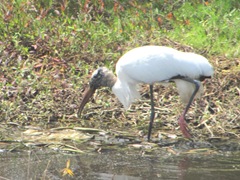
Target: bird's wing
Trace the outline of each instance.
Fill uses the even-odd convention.
[[[117,75],[121,78],[121,76],[124,72],[126,78],[125,81],[130,81],[133,83],[146,83],[150,84],[163,81],[168,80],[175,76],[182,75],[180,76],[188,77],[193,79],[197,79],[201,75],[209,75],[211,76],[213,72],[212,67],[208,62],[207,59],[202,56],[192,53],[186,53],[178,51],[174,49],[165,47],[157,46],[146,46],[144,47],[136,48],[126,53],[118,62],[116,68]]]

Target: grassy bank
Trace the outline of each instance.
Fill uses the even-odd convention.
[[[29,125],[40,126],[45,128],[67,126],[79,126],[109,129],[134,129],[134,134],[142,130],[146,133],[148,124],[149,108],[148,88],[144,86],[142,91],[143,99],[133,105],[130,111],[124,112],[121,105],[108,89],[99,90],[92,101],[88,105],[81,118],[75,116],[85,87],[92,71],[99,66],[106,66],[113,70],[117,61],[123,53],[135,47],[150,44],[170,46],[185,51],[192,51],[206,56],[215,68],[215,77],[206,83],[205,95],[194,103],[188,116],[193,134],[198,137],[208,137],[212,135],[239,137],[240,109],[239,99],[240,95],[240,4],[238,0],[226,1],[219,0],[205,1],[196,0],[192,1],[156,0],[150,1],[87,1],[66,1],[41,1],[13,0],[1,2],[0,37],[0,119],[2,124],[9,126],[16,125],[20,127]],[[158,134],[158,130],[180,134],[176,120],[183,107],[180,102],[174,87],[166,87],[156,86],[155,93],[157,112],[154,133]]]

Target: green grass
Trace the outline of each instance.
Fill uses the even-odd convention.
[[[230,2],[215,1],[207,6],[202,4],[193,6],[191,3],[186,3],[175,13],[179,20],[186,19],[190,21],[188,26],[184,25],[179,25],[175,26],[175,31],[170,33],[175,39],[184,43],[190,45],[199,49],[203,48],[207,48],[210,54],[225,54],[229,57],[239,57],[239,47],[240,29],[238,28],[240,21],[239,15],[240,11],[236,7],[232,6]],[[175,32],[178,31],[178,34]]]
[[[236,52],[239,46],[240,30],[238,27],[240,22],[239,4],[237,1],[225,2],[218,0],[213,1],[206,5],[198,1],[191,1],[184,3],[180,1],[173,3],[176,1],[157,1],[137,3],[137,1],[121,1],[118,6],[111,1],[106,1],[102,9],[98,1],[93,1],[93,3],[86,3],[89,8],[84,8],[84,2],[66,1],[65,5],[55,1],[36,1],[31,3],[23,0],[10,3],[2,2],[2,7],[1,38],[14,44],[14,47],[23,54],[27,54],[29,46],[34,44],[39,39],[46,40],[51,49],[50,54],[54,53],[61,57],[65,56],[69,53],[79,54],[80,51],[88,52],[92,54],[99,53],[115,53],[117,46],[126,44],[131,47],[147,44],[160,44],[161,38],[169,38],[198,49],[205,49],[212,54],[223,54],[227,53],[229,57],[237,56]],[[173,18],[167,18],[167,13],[173,13]],[[157,22],[159,17],[162,22]],[[71,43],[71,47],[66,45]]]
[[[104,1],[70,0],[61,1],[51,0],[32,1],[22,0],[0,1],[0,112],[1,122],[16,122],[22,125],[35,124],[47,125],[52,122],[57,122],[56,126],[65,124],[69,120],[75,119],[70,115],[75,113],[81,99],[81,95],[88,81],[89,76],[96,67],[105,65],[113,70],[118,59],[123,53],[135,47],[150,44],[171,46],[181,50],[198,52],[208,57],[215,67],[216,71],[216,78],[211,85],[210,91],[217,96],[223,109],[232,103],[233,108],[229,116],[219,111],[218,106],[214,106],[216,114],[212,118],[231,120],[236,116],[239,105],[235,103],[238,92],[239,75],[240,37],[240,2],[236,0],[229,1],[213,0],[207,3],[201,0],[187,1],[163,0],[141,1],[116,1],[108,0]],[[105,89],[100,91],[96,97],[97,104],[107,109],[120,106],[117,100],[108,96]],[[101,116],[88,116],[88,119],[100,118],[109,126],[107,119],[116,122],[121,113],[108,115],[111,111]],[[77,121],[84,126],[95,127],[102,127],[101,121],[98,126],[93,122]],[[167,119],[176,119],[179,109],[174,107],[172,115]],[[227,101],[223,93],[231,92]],[[120,126],[125,126],[124,118],[121,116],[122,121]],[[138,112],[138,117],[142,120],[142,113]],[[221,82],[225,76],[230,80]],[[172,91],[168,89],[163,95]],[[174,106],[178,102],[174,102],[170,105]],[[225,74],[235,72],[230,75]],[[134,110],[138,111],[137,106]]]

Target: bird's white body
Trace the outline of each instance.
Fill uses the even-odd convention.
[[[206,58],[200,55],[193,53],[182,52],[168,47],[156,46],[144,46],[142,47],[136,48],[129,51],[120,58],[116,66],[116,70],[117,78],[113,73],[105,67],[100,67],[96,70],[93,73],[89,83],[89,87],[85,90],[82,101],[79,107],[78,114],[80,115],[84,107],[97,89],[101,87],[110,87],[127,110],[132,102],[136,99],[140,98],[140,95],[137,89],[137,85],[140,83],[150,84],[151,112],[147,139],[150,140],[151,132],[153,124],[155,112],[154,109],[153,86],[154,83],[166,83],[173,80],[176,83],[178,91],[183,102],[187,103],[186,107],[181,115],[178,119],[179,126],[184,136],[191,139],[191,134],[189,133],[185,119],[185,116],[189,109],[193,101],[194,97],[199,96],[203,90],[202,85],[200,81],[209,78],[213,75],[213,68]]]
[[[129,51],[120,58],[116,65],[117,80],[112,89],[114,93],[127,110],[132,102],[136,99],[140,98],[140,94],[137,90],[137,84],[141,83],[152,84],[162,82],[167,82],[173,78],[173,77],[180,76],[193,79],[198,79],[202,76],[209,76],[209,77],[213,75],[213,68],[205,57],[194,53],[182,52],[168,47],[158,46],[145,46],[136,48]],[[180,79],[173,79],[177,85],[178,91],[181,97],[184,102],[188,102],[195,88],[194,84],[188,82]],[[198,94],[200,94],[202,90],[200,90]]]

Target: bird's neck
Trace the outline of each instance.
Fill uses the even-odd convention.
[[[103,83],[102,82],[103,86],[105,86],[111,88],[113,87],[117,80],[117,77],[112,73],[114,72],[109,71],[106,75],[106,76]]]
[[[112,88],[116,82],[117,81],[117,77],[112,73],[110,74],[109,75],[107,79],[109,80],[106,80],[106,86],[112,89]]]

